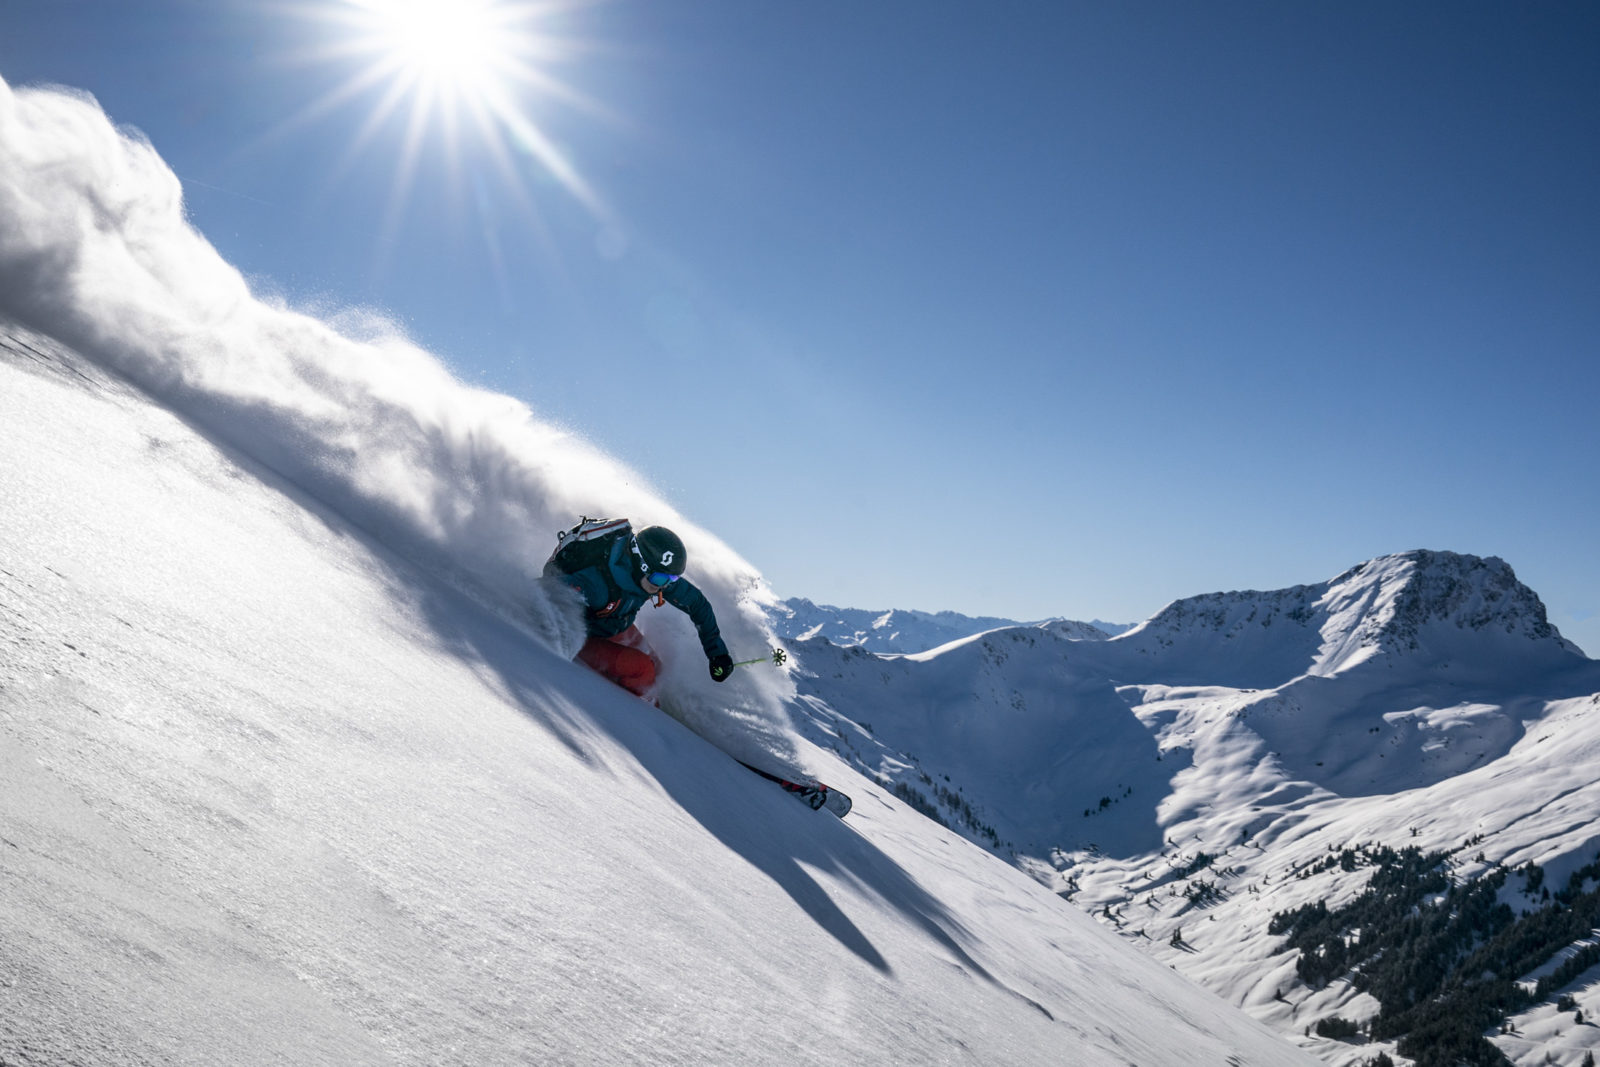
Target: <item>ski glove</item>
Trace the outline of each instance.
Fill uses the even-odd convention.
[[[733,673],[734,665],[730,655],[722,654],[710,658],[709,663],[710,674],[715,682],[723,682]]]

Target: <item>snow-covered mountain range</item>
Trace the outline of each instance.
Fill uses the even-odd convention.
[[[776,633],[786,641],[802,641],[821,636],[835,645],[882,653],[909,653],[922,652],[988,630],[1028,625],[1051,626],[1063,635],[1076,639],[1100,640],[1131,627],[1097,620],[1091,624],[1058,618],[1030,624],[996,617],[974,617],[948,611],[934,613],[902,609],[876,611],[820,605],[796,596],[770,605],[767,612]]]
[[[1315,989],[1297,979],[1294,954],[1268,932],[1274,916],[1316,901],[1350,903],[1374,875],[1366,863],[1320,864],[1327,856],[1377,845],[1449,853],[1457,883],[1534,862],[1556,883],[1600,854],[1600,667],[1551,627],[1541,603],[1502,560],[1416,550],[1370,561],[1325,582],[1278,591],[1211,594],[1177,601],[1140,626],[1111,640],[1077,640],[1035,626],[995,630],[919,655],[881,656],[815,639],[796,643],[801,695],[810,734],[932,816],[1015,862],[1170,964],[1287,1033],[1334,1018],[1370,1026],[1379,1006],[1345,979]],[[1516,1063],[1573,1063],[1600,1044],[1600,1031],[1562,1024],[1553,1002],[1568,995],[1590,1013],[1600,1009],[1600,973],[1590,970],[1512,1020],[1515,1031],[1492,1039]],[[1356,1064],[1397,1050],[1393,1042],[1368,1046],[1333,1042],[1321,1051],[1334,1062]],[[1506,896],[1519,909],[1538,902]]]

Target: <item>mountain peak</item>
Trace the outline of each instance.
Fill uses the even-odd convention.
[[[1327,582],[1272,591],[1240,591],[1209,594],[1177,600],[1113,644],[1163,664],[1179,679],[1198,671],[1215,681],[1220,668],[1240,687],[1271,688],[1301,674],[1338,674],[1380,655],[1414,655],[1503,666],[1510,660],[1584,655],[1550,624],[1544,604],[1503,559],[1421,549],[1381,557],[1359,564]]]
[[[1519,581],[1510,565],[1498,557],[1482,557],[1445,551],[1415,550],[1367,561],[1333,579],[1319,604],[1327,616],[1320,629],[1324,640],[1324,673],[1331,673],[1362,649],[1401,654],[1443,650],[1437,646],[1480,634],[1487,638],[1503,635],[1565,653],[1582,655],[1577,648],[1560,636],[1537,593]],[[1347,655],[1328,655],[1342,646]]]

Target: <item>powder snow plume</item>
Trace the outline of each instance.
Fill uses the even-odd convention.
[[[0,78],[0,313],[78,348],[217,440],[269,468],[393,550],[521,616],[551,648],[570,656],[581,638],[571,605],[537,577],[559,531],[583,515],[626,515],[638,523],[671,525],[689,545],[693,580],[708,594],[735,654],[759,655],[773,639],[759,607],[772,596],[753,567],[650,490],[638,474],[561,428],[540,421],[518,400],[461,384],[440,361],[378,315],[354,310],[320,318],[252,293],[246,281],[185,218],[180,181],[141,132],[115,126],[89,94],[57,87],[13,88]],[[735,683],[712,689],[692,627],[675,612],[646,612],[639,623],[668,664],[664,684],[682,719],[740,758],[794,760],[794,748],[783,707],[793,689],[777,671],[745,671]]]

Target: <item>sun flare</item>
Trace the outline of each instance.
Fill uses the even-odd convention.
[[[532,210],[528,165],[550,176],[599,218],[609,217],[606,209],[561,150],[532,117],[535,103],[551,99],[592,112],[601,110],[550,72],[574,57],[576,49],[559,38],[554,29],[563,17],[584,6],[584,0],[308,0],[291,4],[291,10],[317,24],[321,42],[302,56],[306,61],[343,67],[343,79],[280,127],[288,129],[351,106],[366,105],[366,117],[349,141],[341,171],[360,153],[399,129],[400,149],[391,192],[388,227],[396,226],[405,210],[413,177],[420,166],[441,164],[456,172],[469,155],[487,155],[510,189]]]

